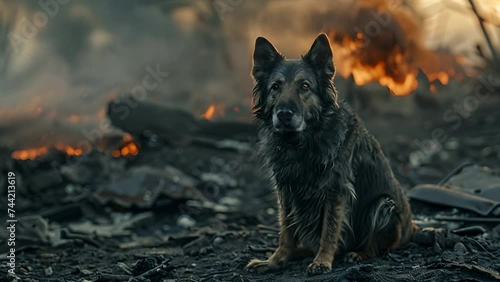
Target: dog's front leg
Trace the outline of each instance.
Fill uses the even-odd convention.
[[[334,257],[338,247],[338,243],[340,235],[344,208],[342,199],[328,199],[324,201],[323,214],[323,218],[321,232],[320,245],[316,256],[313,262],[307,267],[307,274],[314,275],[326,273],[331,270]]]
[[[280,230],[279,243],[278,247],[272,255],[266,260],[252,259],[246,267],[250,271],[261,272],[261,273],[281,268],[286,265],[286,264],[295,251],[297,246],[297,242],[294,238],[292,229],[286,223],[286,217],[285,213],[281,208],[280,213]]]

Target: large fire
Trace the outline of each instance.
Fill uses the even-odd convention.
[[[387,5],[388,1],[364,1],[362,5],[354,7],[343,16],[339,16],[331,21],[332,29],[329,34],[334,52],[336,71],[345,78],[352,76],[356,85],[364,85],[371,82],[376,82],[389,88],[394,95],[408,95],[417,89],[418,85],[417,75],[420,70],[425,74],[431,84],[438,82],[444,85],[448,84],[451,77],[458,80],[464,76],[460,63],[462,58],[443,51],[436,51],[426,48],[423,43],[423,37],[421,29],[411,16],[403,10],[394,11]]]
[[[394,95],[408,95],[418,88],[418,83],[417,76],[419,69],[425,74],[431,83],[439,81],[441,84],[445,85],[449,83],[451,77],[457,79],[461,79],[462,73],[458,61],[461,59],[446,53],[435,52],[427,50],[415,50],[411,48],[405,50],[397,45],[392,46],[390,50],[379,51],[364,47],[363,37],[360,33],[354,39],[348,35],[340,35],[333,32],[330,35],[335,52],[336,68],[342,77],[347,78],[352,75],[356,85],[364,85],[371,82],[378,82],[382,85],[388,87]]]

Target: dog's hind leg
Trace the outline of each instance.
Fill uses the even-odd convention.
[[[358,250],[347,254],[345,260],[350,262],[369,259],[380,254],[383,251],[396,248],[399,246],[403,238],[404,228],[408,228],[402,220],[406,220],[405,215],[402,215],[397,209],[395,201],[391,198],[385,197],[377,200],[362,218],[365,219],[359,224],[364,224],[363,232],[360,233],[364,238]],[[411,222],[408,218],[407,220]]]

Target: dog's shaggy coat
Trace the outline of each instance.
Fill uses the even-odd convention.
[[[316,254],[313,262],[308,267],[307,274],[317,274],[330,271],[334,257],[344,255],[351,259],[366,259],[377,255],[385,250],[395,248],[407,242],[418,228],[412,223],[410,207],[377,140],[366,130],[361,121],[345,103],[339,101],[332,80],[335,72],[330,45],[326,35],[321,34],[314,42],[309,52],[299,60],[286,60],[266,39],[259,37],[256,41],[252,74],[255,80],[254,93],[254,113],[259,126],[260,153],[265,160],[265,167],[270,173],[278,198],[279,207],[280,235],[279,247],[268,260],[252,260],[247,267],[250,271],[266,271],[283,267],[298,250],[310,250]]]

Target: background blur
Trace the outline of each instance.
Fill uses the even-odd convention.
[[[491,52],[468,0],[439,1],[435,0],[292,1],[198,0],[99,1],[55,0],[32,1],[0,0],[0,145],[16,149],[61,144],[74,146],[82,137],[82,129],[93,129],[105,115],[106,103],[124,93],[132,91],[153,68],[169,75],[144,95],[147,100],[184,109],[198,116],[209,110],[211,119],[236,118],[249,121],[252,82],[250,76],[251,56],[254,40],[257,36],[264,36],[289,58],[295,58],[307,51],[314,38],[321,32],[328,33],[332,41],[337,69],[336,85],[342,92],[350,75],[356,85],[388,85],[395,95],[411,95],[417,88],[416,76],[421,69],[434,86],[426,85],[434,92],[438,86],[480,74],[488,64],[484,58],[491,58]],[[494,46],[499,43],[500,1],[477,1],[477,7],[487,22],[486,26]],[[388,90],[384,87],[371,87],[365,88],[377,95]]]

